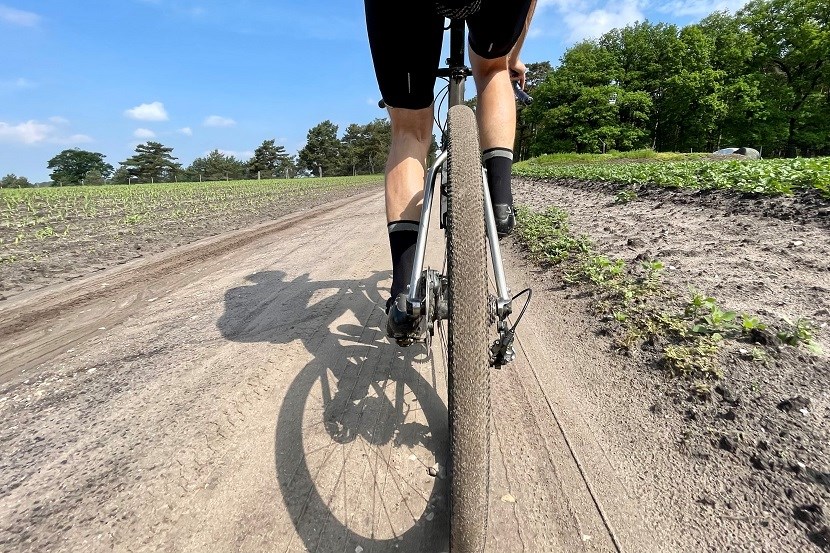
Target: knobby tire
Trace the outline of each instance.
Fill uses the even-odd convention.
[[[483,203],[483,183],[476,120],[470,108],[460,105],[451,108],[448,115],[447,256],[449,317],[448,324],[448,399],[450,436],[451,520],[451,549],[454,553],[483,552],[485,547],[488,515],[489,464],[490,376],[487,331],[488,286]]]

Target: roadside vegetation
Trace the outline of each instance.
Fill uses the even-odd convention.
[[[730,190],[748,194],[771,195],[791,195],[800,191],[815,191],[830,199],[830,157],[760,160],[751,161],[737,160],[714,161],[710,160],[689,160],[684,154],[676,154],[672,157],[661,154],[653,158],[656,163],[607,163],[618,158],[612,155],[566,156],[544,156],[516,164],[513,172],[522,177],[552,179],[571,179],[617,183],[634,187],[655,186],[696,190]]]
[[[725,345],[736,344],[741,355],[760,366],[768,362],[776,347],[803,347],[815,353],[822,353],[814,339],[816,329],[810,321],[763,321],[753,314],[731,311],[718,304],[717,299],[693,290],[680,294],[663,286],[660,277],[665,265],[658,260],[643,259],[633,264],[601,255],[588,238],[574,234],[569,227],[567,213],[555,206],[538,213],[522,206],[518,210],[518,239],[528,250],[530,259],[545,267],[556,267],[566,285],[587,287],[592,296],[591,306],[602,322],[609,324],[615,349],[630,354],[640,351],[649,351],[657,356],[659,365],[671,373],[689,379],[694,392],[700,395],[710,395],[713,383],[723,377],[724,371],[718,356]]]

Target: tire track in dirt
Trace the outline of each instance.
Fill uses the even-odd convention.
[[[381,308],[390,279],[382,197],[374,193],[278,223],[240,246],[240,232],[210,241],[203,251],[176,252],[15,300],[4,310],[42,306],[36,328],[23,337],[33,348],[20,362],[27,366],[42,353],[44,361],[24,373],[15,365],[0,390],[0,415],[8,426],[0,430],[0,544],[17,552],[50,550],[303,551],[447,551],[446,479],[429,477],[427,468],[446,465],[447,425],[444,359],[417,346],[403,351],[385,342]],[[489,551],[613,551],[595,506],[541,392],[561,380],[550,366],[580,361],[565,350],[554,359],[534,347],[548,337],[530,338],[546,327],[545,310],[532,309],[523,324],[522,346],[540,373],[533,381],[526,358],[494,375],[493,447]],[[613,526],[637,528],[635,509],[610,509]],[[578,427],[575,448],[605,439],[596,429]],[[611,463],[586,466],[588,477],[615,480]],[[113,297],[136,298],[111,320],[107,309]],[[71,325],[80,317],[96,332],[72,334]],[[61,333],[57,339],[42,339],[45,327]],[[117,277],[119,285],[103,291],[100,283]],[[507,492],[515,495],[515,504],[500,500]],[[344,241],[344,221],[354,221]],[[627,496],[611,503],[629,505]]]
[[[314,220],[340,207],[362,201],[378,194],[374,191],[364,193],[351,198],[337,201],[275,221],[235,232],[199,241],[164,254],[101,273],[83,281],[82,287],[73,283],[19,295],[7,306],[0,308],[0,336],[4,337],[0,345],[0,380],[0,384],[7,382],[19,372],[33,367],[59,352],[67,344],[80,342],[95,334],[102,327],[110,327],[122,321],[140,301],[163,296],[165,291],[178,288],[200,276],[190,268],[197,264],[203,270],[220,270],[224,256],[302,222]],[[141,292],[124,296],[125,292],[138,288]],[[62,315],[76,315],[67,320]],[[106,299],[117,305],[107,305]],[[82,309],[94,303],[94,308]]]

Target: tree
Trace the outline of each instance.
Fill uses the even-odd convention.
[[[337,138],[338,126],[327,120],[309,130],[306,145],[300,150],[298,164],[302,169],[306,169],[315,175],[335,173],[340,164],[341,144]]]
[[[286,169],[289,169],[288,164],[293,165],[290,161],[290,157],[286,152],[284,146],[275,146],[275,140],[265,140],[255,151],[254,155],[248,163],[249,172],[251,176],[255,176],[260,173],[268,178],[273,177],[280,177],[285,175]]]
[[[130,184],[130,180],[131,176],[127,168],[124,164],[120,164],[118,169],[116,169],[112,176],[111,182],[115,184]]]
[[[810,139],[801,135],[805,132],[811,134],[805,118],[805,109],[811,102],[811,97],[827,93],[830,82],[830,8],[825,0],[752,0],[738,14],[739,21],[756,37],[757,43],[754,60],[762,75],[762,92],[773,108],[771,115],[784,129],[784,147],[788,156],[795,156],[797,148],[806,146]]]
[[[136,154],[122,163],[129,175],[137,178],[144,182],[161,182],[173,180],[181,169],[181,164],[175,162],[176,158],[172,154],[173,147],[166,147],[157,142],[149,141],[145,144],[141,144],[136,147]]]
[[[106,180],[102,174],[97,170],[93,169],[85,174],[83,185],[101,185],[105,184]]]
[[[217,150],[214,150],[204,157],[196,158],[190,166],[185,171],[186,178],[193,181],[200,180],[236,180],[246,178],[249,165],[237,159],[233,156],[224,154]]]
[[[8,174],[0,180],[0,188],[27,188],[31,186],[31,184],[26,177],[19,177],[14,174]]]
[[[517,124],[514,147],[514,160],[519,161],[529,157],[529,152],[535,131],[535,126],[527,113],[527,108],[524,106],[519,106],[517,116]],[[531,63],[527,64],[525,91],[532,97],[536,94],[537,88],[546,80],[548,76],[553,70],[550,62],[544,61],[545,62]]]
[[[377,119],[365,125],[350,124],[341,140],[340,157],[340,164],[336,173],[341,175],[374,174],[378,172],[385,162],[391,142],[391,123],[385,119]]]
[[[112,173],[114,167],[104,161],[105,155],[78,149],[66,149],[48,161],[48,168],[53,170],[50,176],[53,182],[58,186],[75,185],[82,185],[87,174],[91,171],[96,171],[106,179]]]

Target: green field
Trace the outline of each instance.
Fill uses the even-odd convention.
[[[102,241],[121,234],[162,227],[169,229],[189,226],[199,221],[212,218],[242,218],[247,214],[267,214],[275,206],[305,202],[333,191],[359,190],[383,181],[381,176],[360,176],[354,177],[234,181],[38,188],[0,190],[0,263],[17,261],[30,252],[38,252],[46,242],[60,242],[63,238],[93,237]]]
[[[543,156],[515,164],[514,174],[525,177],[552,179],[567,178],[589,181],[607,182],[635,186],[657,186],[698,190],[722,189],[761,195],[790,195],[799,191],[816,190],[824,196],[830,197],[830,157],[760,160],[756,161],[700,159],[700,154],[655,154],[651,155],[631,155],[627,157],[617,154],[570,154]]]

